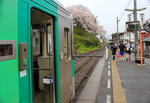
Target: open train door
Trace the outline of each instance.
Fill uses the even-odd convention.
[[[56,99],[56,84],[55,79],[56,75],[55,68],[54,64],[55,64],[54,59],[55,55],[54,50],[54,18],[51,16],[41,11],[34,8],[32,8],[31,11],[31,32],[32,56],[32,84],[33,94],[33,102],[36,103],[55,103]]]

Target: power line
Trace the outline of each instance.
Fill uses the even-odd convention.
[[[120,22],[121,20],[124,15],[126,11],[125,10],[119,20]],[[128,8],[131,3],[131,0],[129,0],[128,4],[126,8]]]

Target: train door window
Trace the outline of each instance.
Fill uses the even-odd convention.
[[[32,51],[33,55],[39,55],[40,53],[40,30],[38,29],[34,29],[32,30],[33,40]]]
[[[65,60],[69,60],[70,55],[69,48],[69,39],[70,41],[69,37],[70,37],[69,33],[69,29],[67,28],[65,28],[64,31],[64,54]]]
[[[16,57],[16,41],[10,40],[0,40],[0,61],[12,59],[15,59]]]

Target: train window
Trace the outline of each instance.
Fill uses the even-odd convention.
[[[73,32],[73,25],[72,23],[71,34],[71,55],[73,60],[74,58],[74,48],[73,50],[74,45]]]
[[[68,60],[70,55],[69,50],[69,30],[70,29],[66,28],[64,30],[64,54],[65,60]]]
[[[33,55],[39,55],[40,53],[40,30],[38,29],[33,29],[32,32],[33,38],[33,42],[32,49]]]
[[[11,40],[6,41],[8,40],[0,40],[0,61],[12,59],[16,58],[16,42]]]
[[[1,44],[0,47],[0,56],[5,56],[12,55],[12,44]]]
[[[47,32],[48,34],[47,34],[48,37],[47,39],[48,39],[48,45],[47,45],[48,47],[47,47],[48,48],[47,50],[48,50],[48,55],[50,51],[52,53],[53,52],[53,49],[52,48],[53,48],[53,23],[50,24],[50,25],[48,25],[48,27],[47,27]],[[50,47],[50,50],[49,50]],[[51,21],[52,22],[52,21]]]

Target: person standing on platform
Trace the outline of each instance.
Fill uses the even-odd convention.
[[[125,46],[122,41],[120,41],[120,45],[119,46],[120,52],[121,60],[124,60],[124,58]]]
[[[110,49],[112,51],[113,59],[114,61],[115,59],[115,58],[117,47],[116,48],[115,44],[113,44]]]
[[[131,51],[131,47],[132,47],[129,40],[127,41],[126,50],[126,61],[130,60]]]

